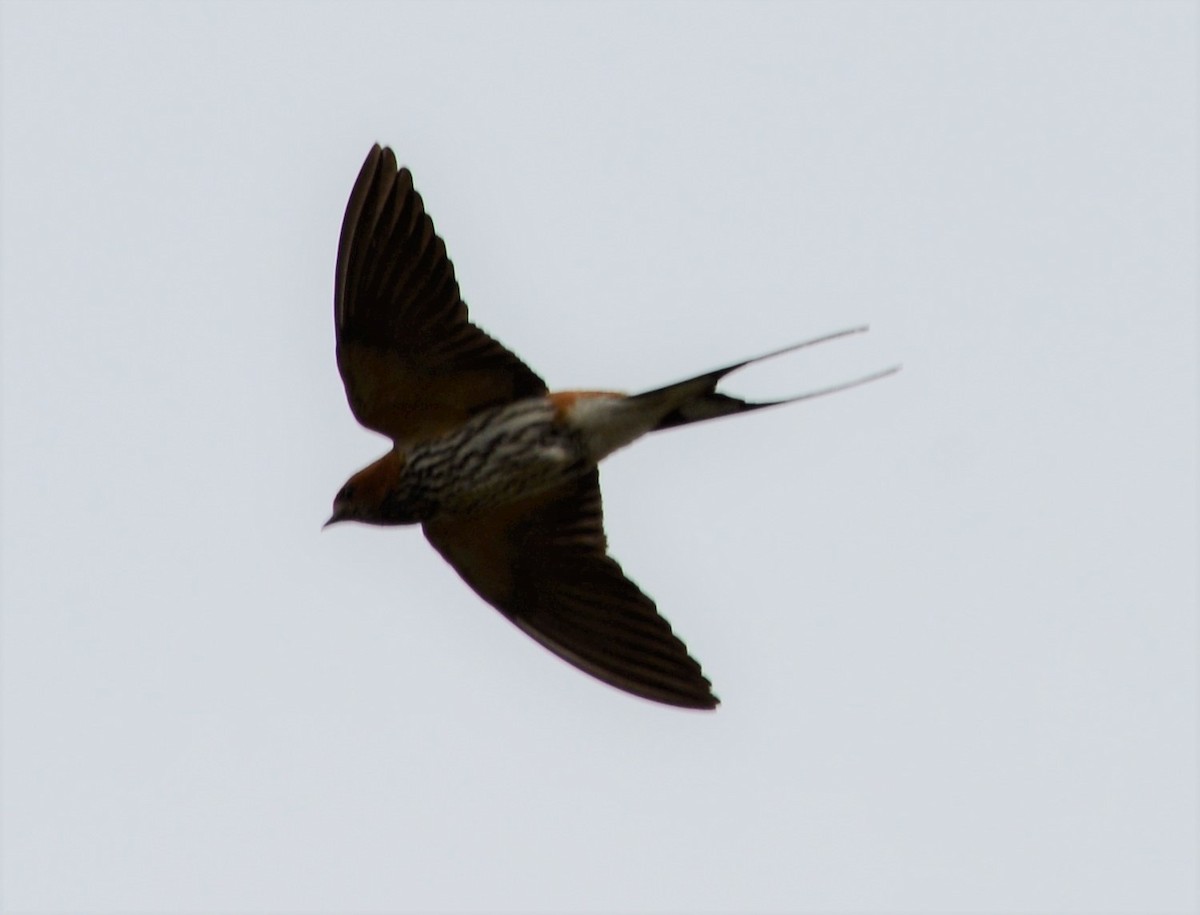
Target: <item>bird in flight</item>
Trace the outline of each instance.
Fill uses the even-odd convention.
[[[328,524],[350,520],[379,525],[421,524],[430,543],[483,599],[552,652],[594,677],[634,695],[673,706],[712,710],[719,703],[706,676],[654,605],[607,553],[597,466],[604,457],[648,433],[830,393],[885,376],[896,368],[781,401],[749,402],[715,391],[722,377],[755,361],[867,329],[862,327],[828,335],[633,396],[607,391],[549,391],[544,381],[511,352],[471,322],[442,239],[436,233],[407,168],[399,168],[392,150],[375,145],[369,152],[351,192],[341,231],[335,274],[336,358],[351,410],[361,424],[392,439],[392,450],[348,479],[336,496]]]

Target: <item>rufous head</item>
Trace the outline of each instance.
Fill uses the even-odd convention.
[[[363,523],[382,525],[399,525],[417,523],[422,520],[405,499],[403,484],[405,457],[395,449],[351,476],[335,496],[332,515],[323,527],[342,521],[357,521]]]

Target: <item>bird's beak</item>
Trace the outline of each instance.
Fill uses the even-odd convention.
[[[345,519],[336,512],[322,525],[322,530],[337,522],[344,520]]]

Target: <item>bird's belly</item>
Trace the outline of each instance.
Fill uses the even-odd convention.
[[[438,514],[465,515],[534,495],[584,473],[590,466],[578,433],[556,421],[553,410],[542,403],[530,401],[507,406],[477,417],[453,435],[416,450],[410,457],[408,472],[415,476],[428,499],[436,506]]]

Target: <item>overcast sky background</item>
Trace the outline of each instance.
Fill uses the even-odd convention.
[[[1196,5],[1189,3],[600,4],[132,4],[3,4],[3,907],[5,912],[1190,912],[1197,901],[1197,240]],[[903,361],[901,375],[833,398],[658,436],[612,458],[602,471],[611,549],[701,660],[724,704],[714,714],[681,712],[625,696],[558,661],[481,602],[413,529],[319,528],[343,479],[387,448],[351,418],[333,360],[331,280],[342,210],[364,155],[378,140],[409,166],[452,256],[471,315],[557,387],[647,388],[817,334],[869,322],[873,331],[735,375],[728,388],[752,396],[791,394]]]

